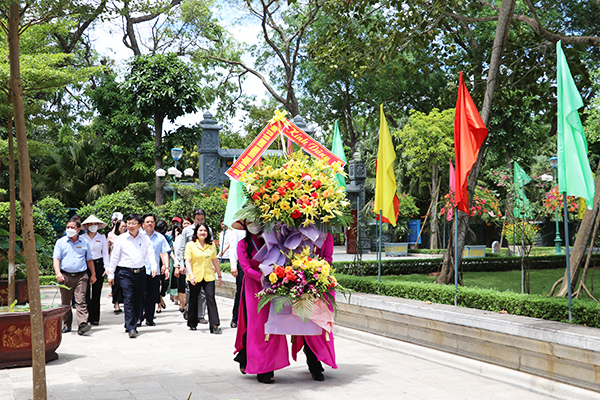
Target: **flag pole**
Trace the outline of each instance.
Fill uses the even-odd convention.
[[[526,293],[525,292],[525,272],[524,267],[525,247],[525,243],[524,239],[525,235],[525,215],[526,217],[525,210],[525,202],[524,185],[521,186],[522,198],[522,205],[520,211],[520,215],[522,219],[522,237],[521,260],[521,286],[522,294]]]
[[[564,214],[565,236],[565,245],[566,265],[566,269],[568,289],[568,312],[569,322],[572,322],[572,297],[571,280],[570,265],[569,242],[568,217],[568,213],[567,206],[568,208],[567,197],[567,193],[563,191],[563,208]]]
[[[458,265],[458,240],[457,236],[458,230],[458,208],[455,208],[454,217],[455,221],[454,246],[455,251],[454,258],[454,272],[455,288],[454,301],[454,305],[457,306],[457,301],[458,279],[458,271],[457,273]]]
[[[379,295],[380,292],[381,276],[381,266],[382,262],[381,258],[382,244],[382,210],[380,210],[379,215],[379,240],[378,261],[378,287],[377,291]]]

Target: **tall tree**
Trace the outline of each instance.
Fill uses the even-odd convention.
[[[196,111],[200,105],[208,104],[206,93],[201,92],[199,82],[199,72],[195,68],[179,59],[176,54],[171,53],[164,55],[160,54],[134,57],[130,64],[130,70],[123,85],[124,89],[130,92],[133,96],[133,106],[142,116],[152,118],[154,122],[155,152],[155,170],[163,167],[163,157],[161,151],[163,128],[163,123],[166,117],[172,122],[179,116]],[[155,179],[156,191],[156,206],[164,204],[163,193],[163,183],[157,175]]]
[[[260,44],[251,48],[254,65],[244,60],[243,53],[239,47],[233,45],[230,35],[222,29],[215,29],[209,38],[210,42],[205,45],[200,44],[195,54],[196,59],[207,59],[216,61],[229,68],[231,78],[241,77],[248,74],[253,75],[259,79],[269,94],[287,110],[289,114],[293,117],[299,114],[297,72],[300,59],[304,55],[305,35],[310,27],[320,15],[326,0],[309,0],[301,4],[294,2],[285,2],[277,0],[245,0],[245,7],[247,14],[261,25]]]
[[[399,148],[405,158],[405,162],[409,162],[412,166],[408,172],[408,176],[419,177],[425,182],[430,179],[428,186],[431,198],[430,213],[430,249],[438,249],[437,206],[439,197],[441,176],[440,171],[440,165],[445,166],[454,155],[453,137],[454,109],[449,109],[442,112],[434,108],[429,114],[418,112],[411,113],[408,124],[394,133],[401,141]]]

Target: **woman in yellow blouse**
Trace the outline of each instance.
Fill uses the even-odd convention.
[[[210,332],[216,334],[223,333],[219,327],[220,322],[215,297],[215,272],[217,275],[219,288],[222,284],[221,272],[217,256],[217,250],[212,240],[212,236],[208,227],[204,222],[197,225],[192,237],[192,241],[187,243],[185,249],[185,261],[187,273],[187,281],[189,281],[189,299],[188,303],[189,307],[188,320],[187,324],[191,330],[196,330],[198,322],[198,297],[202,287],[205,291],[209,316]]]

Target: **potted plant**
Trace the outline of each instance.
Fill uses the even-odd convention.
[[[16,305],[16,300],[11,306],[0,306],[0,369],[4,368],[20,366],[28,366],[32,365],[32,342],[30,318],[29,305]],[[56,351],[60,344],[62,339],[62,317],[69,310],[69,306],[45,306],[42,311],[45,341],[45,359],[47,363],[58,358]]]
[[[527,255],[532,248],[536,236],[540,228],[536,226],[528,221],[518,221],[513,224],[505,224],[502,233],[507,240],[507,241],[512,247],[513,254],[522,255],[524,250]]]
[[[409,232],[408,223],[419,211],[415,203],[414,197],[405,193],[397,195],[399,200],[398,209],[398,216],[395,227],[390,226],[392,241],[384,244],[386,256],[394,256],[407,255],[409,243],[400,241]]]

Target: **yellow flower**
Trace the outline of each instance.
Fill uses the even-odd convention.
[[[285,201],[282,201],[279,205],[280,209],[284,211],[288,210],[290,209],[290,205],[289,202]]]
[[[276,283],[278,279],[277,275],[273,272],[270,274],[269,275],[269,281],[272,283],[270,284],[274,284]]]

